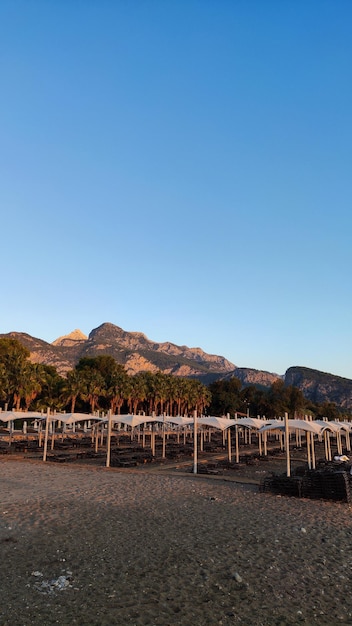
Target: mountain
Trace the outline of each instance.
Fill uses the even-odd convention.
[[[317,370],[299,366],[295,366],[290,368],[286,371],[285,378],[285,384],[295,386],[301,389],[306,398],[316,403],[332,402],[345,409],[351,410],[352,406],[352,380]]]
[[[293,385],[301,389],[307,399],[313,402],[332,402],[343,408],[352,410],[352,380],[300,366],[290,367],[283,377],[277,374],[250,368],[238,367],[221,356],[207,354],[200,348],[190,348],[186,346],[179,346],[169,342],[158,343],[150,340],[141,332],[128,332],[110,323],[105,323],[91,331],[88,337],[78,329],[49,343],[24,333],[16,332],[0,335],[0,337],[10,336],[20,341],[30,352],[31,362],[43,363],[54,366],[62,376],[73,368],[82,357],[93,357],[105,354],[111,355],[120,363],[124,365],[128,373],[132,374],[142,371],[161,371],[178,376],[197,378],[207,385],[217,379],[236,377],[240,379],[243,385],[254,385],[259,388],[268,388],[277,380],[284,379],[285,385]]]
[[[201,348],[190,348],[186,346],[178,346],[169,342],[159,343],[151,341],[141,332],[126,332],[121,328],[110,323],[105,323],[91,331],[87,338],[78,328],[68,335],[60,337],[50,344],[24,333],[12,332],[2,336],[11,336],[21,342],[30,352],[30,358],[32,362],[43,363],[54,366],[62,376],[73,368],[81,357],[93,357],[105,354],[113,356],[117,362],[123,364],[128,372],[132,374],[142,371],[148,371],[155,372],[159,370],[179,376],[206,378],[210,376],[216,378],[234,370],[236,366],[221,356],[206,354]]]
[[[259,388],[266,388],[270,387],[273,383],[279,379],[283,379],[284,377],[277,374],[250,368],[241,368],[237,367],[230,375],[226,375],[226,378],[230,378],[230,376],[235,376],[241,381],[244,386],[254,385]]]
[[[77,329],[73,331],[68,335],[60,337],[53,342],[52,341],[52,345],[59,346],[64,346],[62,347],[77,345],[76,341],[77,342],[87,341],[88,337],[82,333],[79,329]]]

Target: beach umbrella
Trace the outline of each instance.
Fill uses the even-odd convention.
[[[132,430],[137,426],[144,424],[150,423],[153,425],[154,423],[162,421],[162,418],[156,418],[155,416],[135,415],[131,414],[123,415],[113,415],[109,414],[108,418],[104,418],[101,424],[108,423],[107,462],[107,466],[111,465],[110,464],[110,443],[112,426],[118,424],[122,424],[130,426]],[[155,437],[153,431],[151,433],[151,445],[153,457],[155,454]]]
[[[310,434],[307,437],[307,452],[310,456],[310,447],[312,452],[313,465],[315,468],[314,455],[314,434],[320,435],[322,431],[322,427],[312,421],[309,421],[297,419],[289,419],[286,413],[284,420],[274,420],[261,427],[260,432],[263,432],[271,430],[285,430],[285,444],[287,463],[287,476],[290,476],[290,463],[289,440],[289,431],[298,429]],[[310,462],[309,457],[308,459],[308,465]]]
[[[237,420],[236,429],[236,462],[239,463],[239,444],[238,429],[241,427],[246,429],[246,431],[256,430],[258,433],[258,440],[259,452],[260,456],[262,455],[261,440],[261,434],[259,430],[262,426],[268,424],[268,420],[265,420],[258,417],[258,418],[245,417],[237,419],[237,414],[234,415]],[[264,433],[264,455],[266,456],[267,452],[266,439],[266,433]]]
[[[201,417],[198,421],[198,425],[202,427],[206,427],[215,428],[222,431],[224,434],[227,430],[228,452],[228,459],[231,463],[231,437],[230,430],[231,426],[236,426],[236,420],[234,419],[212,416],[208,416],[206,417]]]

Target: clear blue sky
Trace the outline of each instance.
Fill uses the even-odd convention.
[[[352,99],[351,1],[295,0],[123,0],[2,0],[0,7],[0,110],[1,294],[0,332],[20,331],[50,341],[79,327],[86,334],[106,321],[130,331],[140,331],[156,342],[169,341],[225,356],[237,366],[261,369],[282,374],[292,365],[301,365],[352,378],[351,283],[352,254],[351,125]]]

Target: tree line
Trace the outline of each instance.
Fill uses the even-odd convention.
[[[0,339],[0,401],[9,409],[46,410],[49,406],[51,410],[75,412],[90,412],[111,410],[113,414],[124,412],[136,413],[143,410],[146,414],[190,415],[195,410],[200,414],[224,415],[229,414],[233,417],[235,413],[244,415],[273,417],[282,416],[285,411],[292,417],[306,413],[318,418],[325,417],[336,419],[343,415],[334,403],[310,403],[296,386],[286,386],[283,380],[275,381],[269,389],[259,389],[253,385],[243,387],[241,381],[235,377],[225,380],[218,380],[207,386],[196,379],[175,376],[161,372],[143,372],[131,375],[110,355],[81,358],[75,367],[66,373],[65,377],[61,376],[53,366],[29,361],[30,353],[17,339],[6,337]]]
[[[7,338],[0,338],[0,400],[10,409],[45,410],[49,407],[52,410],[76,412],[90,412],[111,410],[113,414],[124,412],[136,413],[143,410],[146,414],[160,415],[165,412],[170,415],[190,414],[195,410],[201,415],[210,404],[211,396],[209,389],[198,380],[172,376],[159,371],[155,373],[145,372],[129,375],[123,366],[111,356],[107,355],[81,358],[74,369],[67,372],[65,377],[59,375],[55,367],[45,364],[31,363],[29,359],[30,353],[17,339]]]

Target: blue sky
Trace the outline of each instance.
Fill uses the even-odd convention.
[[[0,332],[21,331],[50,341],[79,327],[86,334],[106,321],[130,331],[142,331],[152,340],[200,347],[207,352],[223,355],[236,365],[283,373],[292,365],[301,365],[352,378],[351,214],[352,6],[348,1],[230,0],[132,0],[50,0],[2,0],[0,7],[0,120],[2,302]]]

